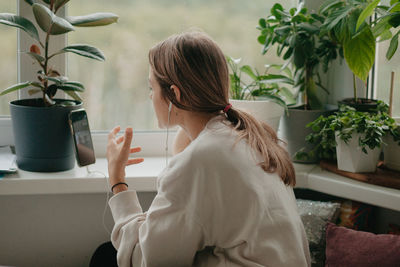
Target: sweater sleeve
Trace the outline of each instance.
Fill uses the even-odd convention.
[[[143,213],[135,191],[127,191],[118,194],[112,197],[109,202],[115,224],[111,237],[111,241],[118,252],[117,257],[118,265],[123,267],[128,266],[191,266],[196,253],[204,247],[203,232],[202,228],[196,221],[194,217],[187,212],[182,204],[166,194],[162,193],[158,193],[147,213]]]

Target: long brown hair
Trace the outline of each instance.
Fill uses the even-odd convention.
[[[162,95],[180,109],[197,112],[212,113],[219,113],[229,104],[229,71],[225,57],[218,45],[209,37],[205,34],[200,32],[186,32],[181,34],[172,36],[152,48],[149,53],[149,62],[156,79],[162,89]],[[234,129],[239,133],[238,140],[245,139],[253,149],[261,153],[263,161],[259,164],[264,171],[271,173],[277,172],[285,184],[295,186],[295,174],[293,165],[287,152],[281,145],[276,133],[269,125],[256,119],[248,113],[232,107],[226,113],[227,119],[231,122]],[[176,85],[181,91],[181,102],[177,101],[174,92],[170,89],[170,85]]]

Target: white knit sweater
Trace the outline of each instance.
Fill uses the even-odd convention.
[[[112,197],[109,202],[115,223],[111,238],[113,244],[118,251],[118,262],[119,266],[257,266],[310,266],[308,245],[303,225],[299,216],[292,188],[285,185],[277,175],[264,172],[257,164],[257,157],[244,140],[234,145],[236,140],[236,132],[222,122],[224,117],[220,116],[211,120],[197,138],[182,152],[172,158],[169,165],[158,177],[158,192],[148,211],[143,213],[135,191],[127,191],[119,193]]]

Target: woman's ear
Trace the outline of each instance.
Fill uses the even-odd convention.
[[[180,89],[175,85],[171,85],[170,88],[170,89],[174,91],[175,96],[176,100],[180,103],[181,101],[180,97],[181,97]]]

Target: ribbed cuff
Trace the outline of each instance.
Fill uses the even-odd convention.
[[[110,198],[109,203],[110,209],[115,222],[119,220],[138,213],[143,213],[142,210],[141,206],[138,199],[137,194],[135,190],[131,190],[129,191],[124,191],[117,194]]]

